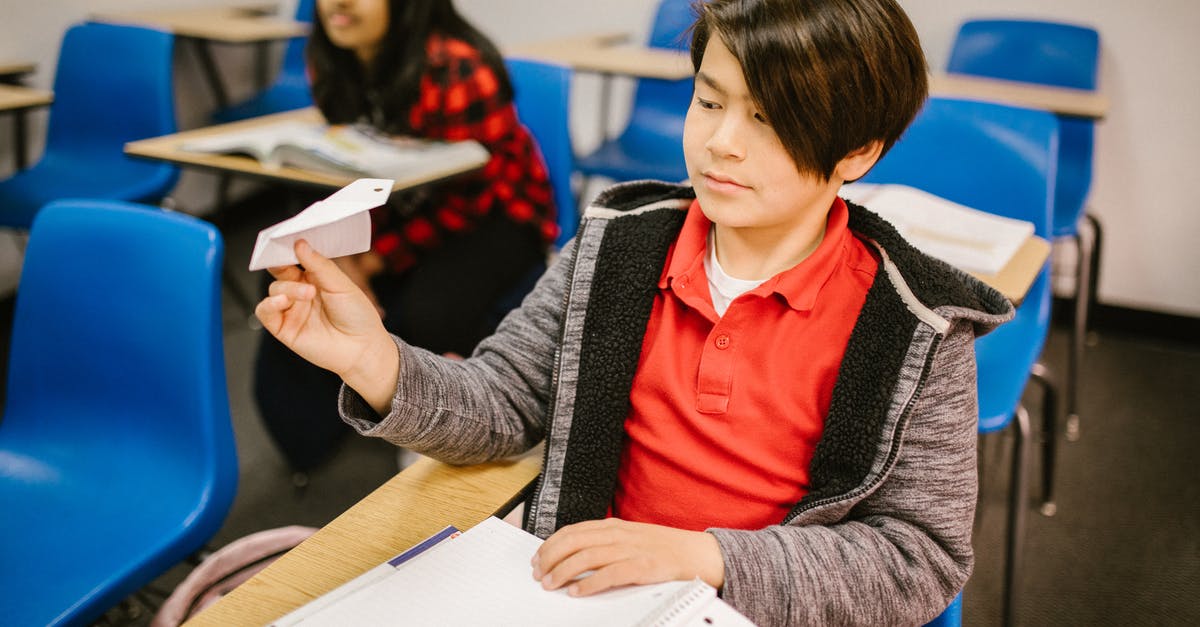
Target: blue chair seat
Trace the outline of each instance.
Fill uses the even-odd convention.
[[[157,202],[177,179],[177,169],[172,166],[115,154],[48,153],[34,167],[16,173],[0,184],[0,205],[3,209],[2,223],[7,226],[28,230],[39,210],[53,200],[71,197],[106,198],[151,203]]]

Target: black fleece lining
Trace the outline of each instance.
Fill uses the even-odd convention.
[[[598,255],[585,321],[588,332],[582,339],[579,367],[580,376],[566,454],[555,528],[585,520],[603,518],[613,498],[624,433],[623,424],[630,408],[629,397],[656,288],[669,249],[681,228],[686,212],[679,210],[665,210],[634,217],[614,219],[607,224]],[[641,193],[639,206],[646,205],[647,195]],[[680,197],[677,193],[662,198]]]
[[[847,201],[850,211],[849,228],[881,245],[888,253],[917,299],[931,309],[946,305],[954,305],[991,313],[1002,313],[1007,307],[1003,297],[996,301],[997,294],[981,284],[963,282],[961,272],[942,261],[926,256],[901,237],[892,225],[881,217],[865,208]],[[917,282],[916,277],[924,279]]]
[[[616,185],[607,189],[593,202],[594,206],[602,207],[619,211],[627,211],[651,205],[665,200],[686,198],[690,200],[695,198],[694,190],[690,187],[655,181],[642,181]]]
[[[823,434],[816,448],[810,467],[811,489],[791,514],[813,502],[845,493],[859,485],[868,473],[877,454],[877,444],[883,436],[882,431],[897,379],[918,321],[907,309],[885,271],[879,271],[876,276],[848,342],[833,392]],[[854,379],[847,378],[850,372],[854,373]]]

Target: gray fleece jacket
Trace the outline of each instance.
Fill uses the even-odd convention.
[[[719,542],[725,563],[724,599],[760,625],[856,624],[861,625],[919,625],[935,617],[963,587],[972,567],[971,531],[976,497],[976,390],[973,339],[1014,315],[1011,303],[993,289],[908,245],[889,224],[863,208],[851,205],[849,228],[878,251],[882,262],[848,343],[824,429],[810,466],[811,491],[776,525],[757,530],[709,529]],[[614,493],[630,390],[659,277],[693,196],[691,188],[647,181],[618,185],[601,196],[585,214],[579,233],[527,298],[466,361],[450,361],[400,342],[401,373],[389,413],[381,418],[351,390],[344,388],[340,402],[343,418],[364,435],[378,436],[450,463],[469,464],[516,454],[546,440],[544,466],[527,507],[526,529],[544,538],[566,524],[604,517]]]

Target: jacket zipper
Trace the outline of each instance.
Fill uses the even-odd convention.
[[[550,394],[549,417],[553,416],[557,405],[563,348],[567,326],[567,318],[571,296],[575,283],[575,276],[579,254],[579,244],[582,240],[587,223],[583,222],[580,226],[575,238],[576,244],[575,250],[571,259],[570,280],[564,291],[562,299],[563,320],[558,344],[555,350]],[[538,513],[541,493],[543,486],[545,474],[549,459],[551,429],[548,428],[545,435],[546,444],[543,448],[542,469],[534,483],[527,509],[527,520],[530,526],[536,531]],[[549,421],[547,427],[553,427]]]
[[[785,517],[781,524],[787,524],[804,513],[813,509],[842,501],[851,500],[869,491],[879,484],[888,473],[893,465],[897,456],[903,432],[906,428],[912,407],[922,391],[927,380],[933,357],[940,345],[942,335],[936,335],[932,340],[924,361],[922,374],[899,419],[892,437],[892,444],[889,449],[884,466],[873,480],[841,495],[833,496],[810,503]]]

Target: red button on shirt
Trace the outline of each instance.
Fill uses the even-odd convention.
[[[839,198],[831,209],[823,242],[808,258],[734,300],[722,317],[716,316],[702,265],[710,222],[693,202],[660,281],[631,394],[631,410],[625,422],[626,437],[612,514],[625,519],[696,530],[714,527],[754,529],[778,523],[809,489],[809,464],[820,436],[844,349],[879,264],[868,248],[848,230],[846,206]]]

